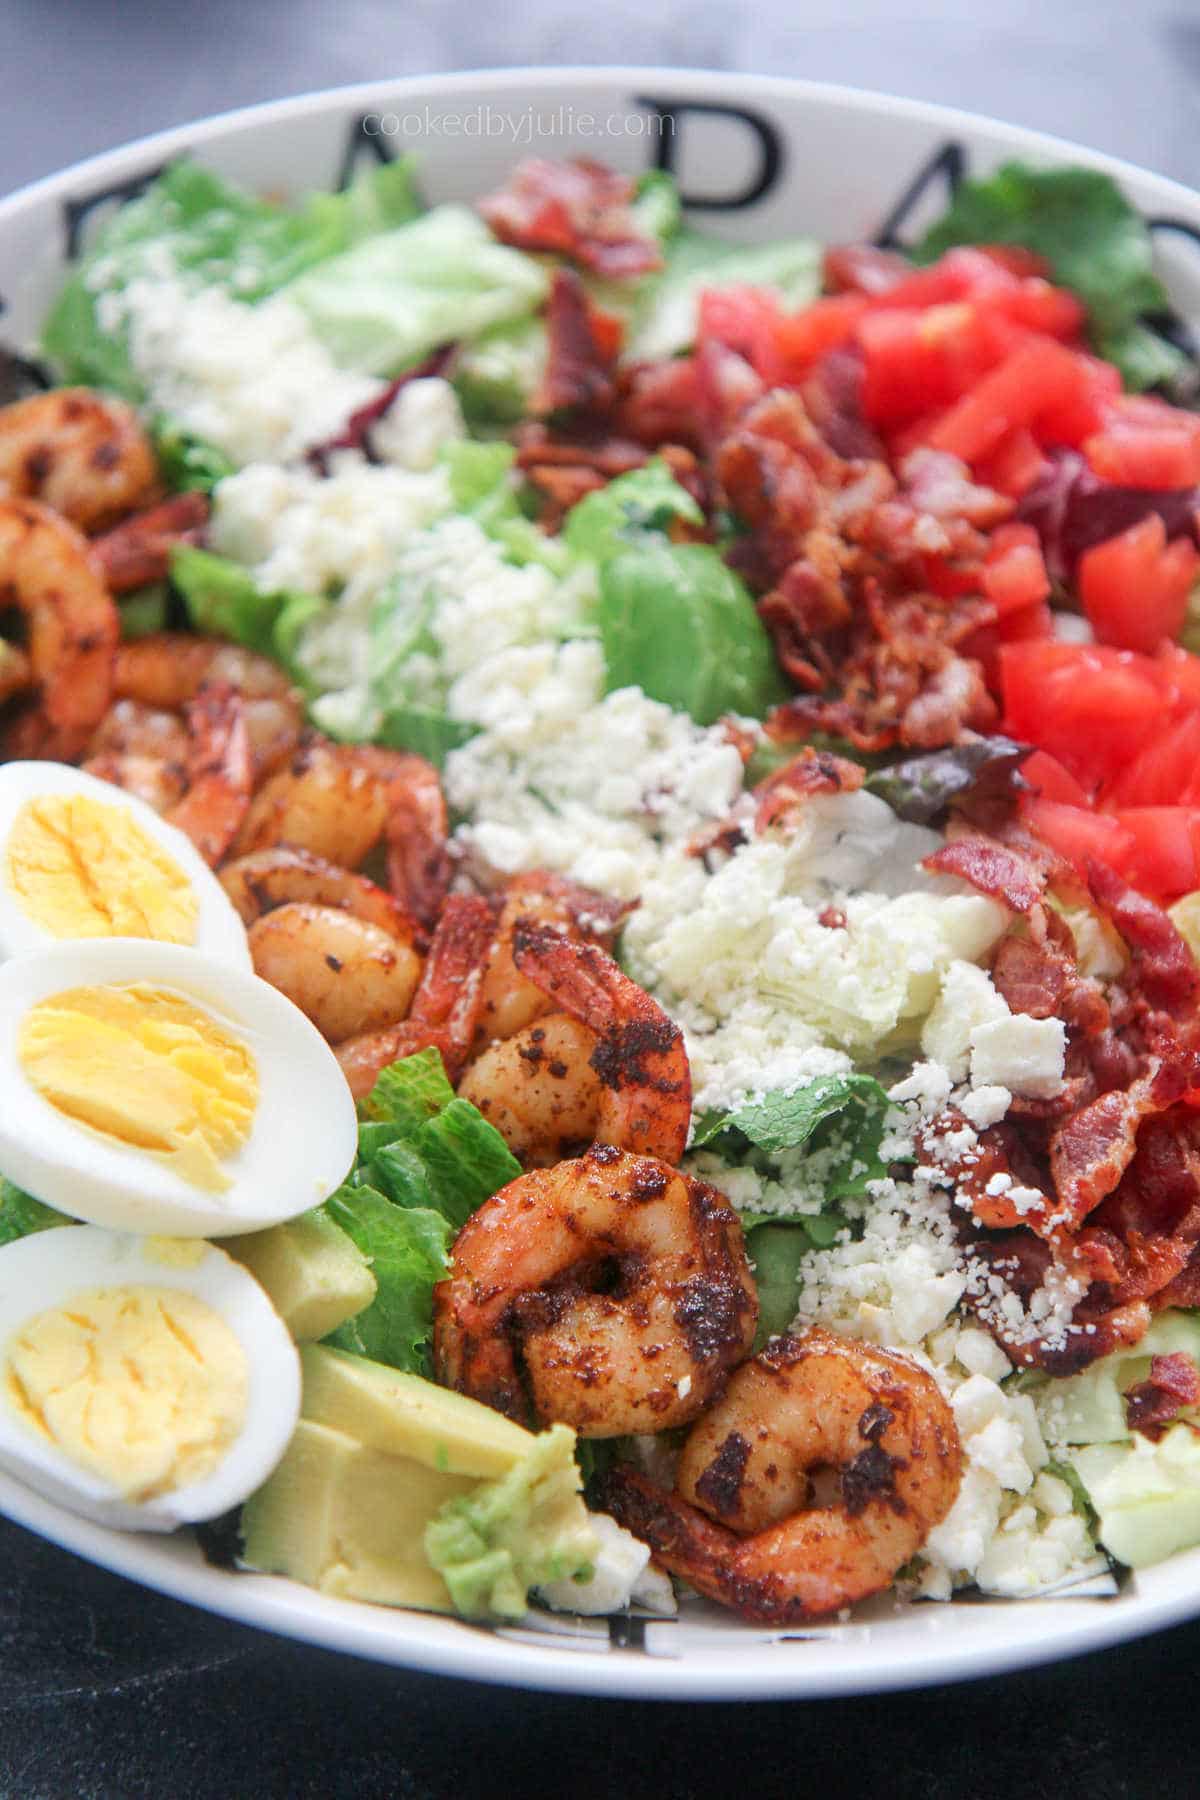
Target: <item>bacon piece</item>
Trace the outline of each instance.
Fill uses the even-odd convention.
[[[696,417],[701,443],[707,447],[719,448],[725,438],[751,406],[765,395],[765,384],[746,359],[714,338],[704,338],[693,359]]]
[[[580,277],[572,270],[561,268],[555,272],[546,312],[548,348],[546,368],[533,400],[532,409],[535,413],[556,413],[572,411],[606,412],[616,396],[613,377],[614,351],[601,342],[602,330],[590,305]]]
[[[764,732],[771,741],[782,744],[802,743],[818,732],[843,740],[864,753],[876,753],[895,747],[899,734],[895,727],[866,728],[848,701],[822,698],[802,698],[780,704],[764,720]]]
[[[961,519],[978,528],[988,529],[1010,517],[1016,504],[1011,498],[973,482],[967,465],[951,454],[921,447],[910,453],[900,465],[899,471],[906,496],[917,510],[938,519]]]
[[[836,454],[850,460],[882,460],[886,454],[882,440],[866,420],[862,410],[864,367],[862,354],[856,347],[844,346],[828,352],[815,364],[802,383],[801,390],[806,408],[820,434]]]
[[[1181,1411],[1200,1402],[1200,1371],[1192,1357],[1182,1352],[1152,1355],[1149,1378],[1131,1388],[1126,1392],[1126,1418],[1130,1428],[1154,1442],[1161,1438],[1167,1427],[1177,1419]]]
[[[1061,1221],[1067,1230],[1074,1230],[1115,1189],[1133,1159],[1141,1122],[1171,1106],[1187,1088],[1187,1075],[1176,1066],[1164,1065],[1155,1057],[1146,1071],[1125,1090],[1111,1090],[1080,1109],[1050,1133],[1049,1160]]]
[[[569,433],[553,431],[545,425],[531,421],[519,427],[515,435],[516,467],[527,470],[537,467],[552,466],[589,469],[606,480],[644,465],[647,460],[647,451],[642,445],[605,429],[591,426],[573,428]]]
[[[865,771],[862,765],[809,745],[797,756],[757,784],[752,791],[756,800],[755,831],[761,834],[773,825],[794,819],[802,809],[806,800],[820,794],[850,793],[860,788],[865,780]]]
[[[1012,850],[981,837],[965,836],[948,842],[923,860],[923,867],[933,873],[957,876],[987,896],[998,899],[1016,913],[1027,914],[1042,903],[1043,886],[1027,862]]]
[[[691,356],[627,365],[618,373],[618,396],[613,421],[619,430],[651,448],[659,448],[665,443],[681,444],[697,452],[703,447],[699,423],[696,362]]]
[[[1194,1021],[1200,997],[1200,970],[1189,946],[1165,912],[1152,901],[1129,886],[1106,864],[1090,860],[1087,869],[1088,885],[1097,904],[1119,932],[1130,951],[1136,988],[1149,1004],[1176,1019]]]
[[[630,209],[634,194],[633,180],[595,162],[582,158],[564,162],[528,159],[517,166],[505,186],[477,202],[477,210],[500,240],[525,251],[563,253],[593,272],[612,277],[632,277],[660,268],[662,259],[656,243],[640,230]]]
[[[1111,1014],[1098,983],[1079,975],[1073,960],[1062,947],[1007,935],[1001,942],[993,960],[991,972],[994,985],[1013,1012],[1040,1019],[1059,1017],[1086,1037],[1097,1035],[1108,1027]]]
[[[370,441],[370,431],[389,411],[402,390],[414,380],[443,376],[458,348],[453,342],[437,348],[424,360],[391,381],[378,396],[353,412],[340,432],[307,448],[304,459],[321,477],[329,474],[329,458],[339,450],[360,451],[369,463],[379,463]]]
[[[91,541],[90,550],[106,586],[112,594],[122,594],[168,577],[171,552],[175,545],[198,543],[211,511],[207,496],[197,491],[188,491],[126,519],[119,526]]]
[[[822,265],[823,284],[829,291],[859,293],[874,297],[886,293],[913,273],[912,264],[901,254],[865,242],[829,246],[824,253]]]

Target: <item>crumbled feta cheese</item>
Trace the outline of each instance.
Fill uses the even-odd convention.
[[[1000,1347],[988,1333],[973,1327],[966,1327],[958,1332],[954,1350],[954,1357],[969,1373],[998,1383],[1011,1373],[1011,1364]]]
[[[956,960],[946,970],[939,995],[922,1028],[921,1047],[925,1056],[943,1065],[955,1081],[962,1081],[967,1074],[975,1029],[979,1026],[1011,1017],[1010,1008],[993,986],[990,976],[974,963]]]
[[[545,1583],[538,1591],[538,1597],[553,1610],[584,1615],[603,1614],[619,1610],[631,1604],[635,1589],[649,1562],[650,1549],[606,1514],[594,1513],[588,1519],[598,1544],[591,1578],[584,1583],[566,1579]]]
[[[963,1114],[976,1129],[981,1131],[1003,1119],[1012,1101],[1012,1094],[1006,1087],[991,1084],[967,1090],[958,1101],[959,1108]]]
[[[1036,1019],[1024,1014],[1014,1014],[1006,1018],[976,1026],[972,1032],[971,1075],[973,1085],[1002,1085],[1015,1094],[1031,1098],[1050,1099],[1062,1089],[1067,1027],[1059,1018]]]
[[[450,383],[440,377],[414,379],[402,388],[391,405],[370,431],[371,449],[383,462],[416,471],[428,470],[434,467],[444,446],[466,436],[466,430],[457,396]]]

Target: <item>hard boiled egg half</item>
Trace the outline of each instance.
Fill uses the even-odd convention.
[[[358,1144],[356,1112],[345,1078],[326,1041],[291,1001],[258,977],[179,945],[123,939],[65,943],[0,965],[0,1172],[44,1202],[74,1217],[119,1230],[174,1236],[219,1237],[254,1231],[294,1216],[323,1200],[348,1173]]]
[[[0,764],[0,959],[65,940],[135,937],[185,945],[245,968],[251,966],[245,930],[229,898],[190,840],[137,797],[70,765],[32,761]]]
[[[280,1459],[297,1422],[300,1400],[299,1358],[286,1329],[257,1282],[223,1251],[201,1242],[161,1245],[90,1227],[65,1227],[36,1234],[0,1249],[0,1466],[51,1500],[117,1529],[162,1530],[218,1516],[259,1488]]]

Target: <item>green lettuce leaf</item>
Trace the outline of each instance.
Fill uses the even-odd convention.
[[[590,1579],[599,1546],[580,1497],[581,1475],[574,1458],[575,1435],[568,1427],[557,1423],[534,1440],[528,1453],[504,1476],[444,1503],[425,1530],[424,1547],[429,1563],[444,1578],[457,1611],[468,1617],[520,1618],[526,1612],[528,1590],[553,1581]]]
[[[166,628],[169,609],[169,590],[166,582],[155,582],[121,596],[118,603],[122,640],[129,641],[160,632]]]
[[[382,1070],[369,1094],[359,1104],[359,1111],[364,1120],[395,1127],[395,1135],[411,1133],[433,1118],[456,1097],[437,1050],[428,1049],[398,1060]]]
[[[879,1154],[888,1102],[885,1090],[873,1076],[854,1073],[819,1077],[792,1092],[774,1091],[729,1112],[707,1112],[697,1120],[692,1147],[699,1148],[726,1134],[734,1134],[734,1142],[745,1140],[768,1154],[805,1147],[818,1148],[838,1145],[839,1153],[832,1158],[824,1180],[830,1201],[866,1193],[866,1184],[887,1174]]]
[[[521,565],[531,562],[541,562],[556,573],[565,573],[570,561],[568,549],[560,539],[543,533],[522,510],[513,475],[515,452],[513,445],[492,441],[459,440],[443,447],[439,459],[446,467],[455,508],[473,518],[479,527],[501,547],[508,561]]]
[[[497,243],[481,220],[465,206],[440,206],[405,226],[376,235],[302,275],[286,289],[333,356],[342,366],[381,376],[394,376],[446,342],[473,338],[488,328],[532,314],[546,297],[549,277],[541,264],[524,253]]]
[[[75,1221],[31,1196],[6,1178],[0,1176],[0,1246],[35,1233],[62,1226],[75,1225]]]
[[[791,310],[809,303],[819,295],[821,280],[821,248],[815,240],[802,238],[755,246],[739,246],[684,228],[667,246],[664,270],[640,284],[627,346],[629,357],[650,360],[676,355],[690,348],[695,338],[700,292],[744,285],[769,289]]]
[[[748,1231],[747,1252],[751,1263],[759,1300],[759,1322],[754,1349],[759,1349],[771,1338],[788,1330],[797,1315],[800,1265],[813,1247],[814,1240],[803,1222],[753,1221],[742,1220]]]
[[[571,507],[562,526],[562,541],[573,555],[604,562],[621,550],[648,540],[656,544],[675,519],[701,526],[705,518],[696,500],[676,479],[662,457],[654,457],[642,467],[615,478]]]
[[[235,297],[251,303],[275,292],[323,260],[339,256],[366,234],[393,229],[419,211],[410,165],[404,158],[379,167],[342,195],[316,194],[294,206],[276,205],[253,197],[198,163],[185,159],[173,164],[137,198],[119,209],[99,232],[87,256],[66,283],[43,327],[42,347],[68,380],[93,383],[139,400],[142,387],[131,365],[124,333],[101,326],[98,303],[102,295],[121,291],[131,280],[160,271],[164,262],[201,283],[226,287]]]
[[[1187,358],[1142,321],[1142,315],[1166,308],[1169,297],[1153,270],[1152,243],[1144,221],[1109,175],[1080,168],[1038,169],[1013,161],[986,178],[962,183],[946,215],[934,225],[912,252],[918,263],[930,262],[955,245],[990,243],[1020,246],[1046,258],[1055,281],[1077,293],[1088,308],[1093,344],[1099,353],[1119,366],[1128,387],[1136,390],[1170,379],[1187,367]]]
[[[234,465],[221,451],[197,438],[176,423],[164,417],[152,423],[151,434],[161,474],[169,487],[176,492],[195,490],[211,494],[219,481],[234,472]]]
[[[296,643],[305,623],[323,607],[320,598],[284,590],[268,593],[261,591],[248,571],[237,562],[191,545],[176,545],[171,551],[170,574],[172,584],[182,597],[192,626],[203,633],[224,637],[283,663],[294,675],[298,673],[295,660]]]
[[[543,378],[549,349],[545,322],[540,317],[526,317],[490,328],[464,347],[456,359],[451,377],[468,422],[475,426],[512,425],[526,417],[534,395]]]
[[[360,1313],[336,1329],[325,1341],[338,1348],[415,1374],[428,1374],[428,1348],[432,1334],[432,1288],[447,1274],[453,1230],[442,1214],[430,1208],[402,1208],[368,1185],[345,1185],[324,1202],[325,1214],[346,1233],[368,1260],[378,1286],[374,1300]]]
[[[727,712],[760,717],[787,695],[769,640],[747,588],[711,546],[647,541],[613,556],[601,567],[599,620],[606,661],[608,691],[639,685],[649,697],[689,714],[701,725],[711,724]]]

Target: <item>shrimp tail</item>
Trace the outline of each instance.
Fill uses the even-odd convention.
[[[519,972],[552,997],[556,1005],[594,1032],[598,1041],[589,1062],[605,1090],[603,1134],[613,1142],[677,1164],[686,1148],[691,1112],[691,1077],[682,1033],[657,1002],[622,971],[617,963],[594,943],[574,941],[553,927],[522,918],[513,927],[513,960]]]
[[[451,881],[447,809],[436,768],[415,754],[402,757],[390,778],[387,834],[387,864],[389,885],[406,909],[431,930],[437,921]]]
[[[165,579],[170,571],[171,551],[175,545],[197,543],[210,511],[208,497],[191,490],[136,514],[91,542],[92,555],[111,594],[119,594]]]
[[[251,799],[253,763],[242,697],[230,687],[202,688],[185,709],[191,741],[188,770],[188,792],[167,816],[170,823],[184,831],[211,867],[221,860],[240,827]]]

